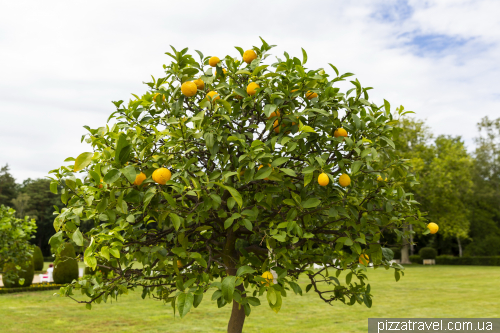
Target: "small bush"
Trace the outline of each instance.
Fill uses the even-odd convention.
[[[79,275],[78,264],[75,258],[76,256],[74,248],[71,243],[66,243],[60,253],[56,259],[56,264],[53,273],[53,277],[54,283],[58,284],[62,284],[71,283],[73,280],[78,279]]]
[[[429,247],[425,247],[421,249],[420,248],[419,254],[422,259],[435,259],[437,255],[437,251],[433,248]]]
[[[14,263],[8,263],[4,265],[3,272],[3,283],[6,288],[28,287],[32,284],[34,275],[34,269],[33,260],[31,260],[22,266],[22,271],[17,270]],[[6,278],[7,276],[12,274],[12,275],[17,276],[13,279]],[[19,280],[22,278],[24,279],[24,283],[21,285]]]
[[[44,264],[44,260],[43,255],[41,249],[37,246],[35,246],[34,251],[33,257],[34,269],[36,271],[41,271],[43,268]]]
[[[410,254],[409,259],[412,264],[423,264],[423,260],[421,256],[419,255],[411,255]]]
[[[391,247],[390,249],[392,250],[394,254],[394,258],[393,259],[397,260],[401,260],[401,249],[396,247]]]

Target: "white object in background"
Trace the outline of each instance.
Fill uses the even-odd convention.
[[[53,267],[49,267],[47,270],[47,274],[45,275],[48,275],[48,282],[53,282],[53,272],[54,268]]]
[[[39,282],[41,283],[46,282],[50,282],[49,279],[49,275],[47,274],[39,274]]]

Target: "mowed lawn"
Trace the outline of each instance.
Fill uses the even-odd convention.
[[[374,298],[371,310],[362,305],[347,306],[340,303],[330,306],[324,303],[312,291],[301,297],[289,293],[283,300],[283,306],[277,315],[269,308],[264,297],[260,298],[262,305],[253,309],[251,316],[246,319],[244,332],[367,332],[367,318],[478,317],[487,318],[500,317],[500,267],[460,266],[407,266],[404,276],[399,282],[395,282],[392,270],[370,269],[368,273]],[[171,306],[152,299],[141,300],[140,291],[132,292],[112,304],[94,305],[90,311],[69,299],[53,296],[53,291],[0,295],[0,332],[211,332],[225,332],[230,306],[218,309],[215,302],[210,301],[212,290],[206,295],[200,307],[193,309],[184,319],[174,318]],[[305,291],[306,279],[302,279],[302,287]]]

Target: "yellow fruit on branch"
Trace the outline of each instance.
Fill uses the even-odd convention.
[[[275,133],[279,134],[280,132],[280,128],[278,120],[275,120],[273,124],[273,129]],[[284,124],[282,124],[282,127],[284,127]]]
[[[339,178],[339,184],[344,187],[346,187],[350,185],[351,184],[351,180],[349,176],[346,174],[342,174]]]
[[[136,176],[135,180],[133,184],[137,186],[140,186],[147,177],[146,176],[142,171],[140,174],[136,175]]]
[[[433,222],[432,222],[428,224],[427,227],[430,231],[431,234],[434,234],[438,232],[439,228],[437,224]]]
[[[318,94],[314,92],[310,91],[309,90],[306,94],[307,99],[311,100],[312,99],[318,97]]]
[[[343,137],[347,137],[348,135],[346,130],[342,128],[339,128],[335,130],[334,135],[335,138],[342,136]]]
[[[153,96],[153,101],[157,101],[157,97],[160,96],[160,93],[155,93]],[[161,94],[161,100],[165,101],[165,96]]]
[[[214,56],[209,59],[209,64],[211,67],[215,67],[220,61],[221,60],[217,57]]]
[[[197,92],[198,88],[196,84],[195,83],[191,81],[186,81],[188,82],[184,82],[181,86],[181,91],[185,96],[190,97],[194,96]]]
[[[177,263],[176,261],[178,269],[182,268],[183,266],[182,262],[180,261],[182,260],[177,260]]]
[[[269,271],[267,271],[263,273],[261,277],[267,280],[266,281],[266,282],[263,281],[260,283],[265,284],[265,286],[270,286],[273,282],[274,278],[273,274]]]
[[[220,99],[220,97],[218,93],[214,91],[209,91],[211,92],[207,93],[207,99],[212,102],[218,99]]]
[[[171,171],[165,168],[159,168],[154,171],[152,175],[152,179],[157,183],[163,185],[165,185],[167,181],[169,181],[171,178]]]
[[[205,85],[203,79],[202,81],[199,77],[199,79],[193,81],[196,85],[198,90],[203,90]]]
[[[256,90],[261,87],[257,84],[258,83],[252,82],[247,86],[247,94],[251,95],[252,96],[256,94]]]
[[[369,262],[369,256],[366,254],[361,254],[359,257],[359,263],[364,265],[367,266]]]
[[[325,186],[329,184],[329,178],[327,174],[325,173],[321,173],[318,178],[318,182],[320,186]]]
[[[385,180],[380,176],[382,175],[378,175],[377,180],[377,181],[381,182],[379,181],[387,181],[388,178],[386,176]]]
[[[243,55],[243,60],[248,64],[250,64],[253,60],[257,58],[257,53],[256,55],[255,51],[250,49],[251,50],[246,50]]]

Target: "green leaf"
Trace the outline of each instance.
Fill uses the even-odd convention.
[[[288,157],[280,157],[276,159],[271,163],[272,168],[273,167],[276,167],[285,163],[291,158]]]
[[[294,170],[286,168],[281,168],[280,171],[290,176],[295,177],[297,176]]]
[[[311,182],[313,177],[313,173],[308,173],[304,175],[304,187],[305,187]]]
[[[226,302],[230,303],[233,299],[233,295],[235,286],[236,276],[226,276],[222,281],[222,294]]]
[[[272,168],[265,166],[258,170],[258,171],[254,178],[256,180],[267,178],[271,175],[272,171]]]
[[[230,218],[227,218],[224,223],[224,229],[228,229],[233,224],[234,220],[231,216]]]
[[[74,172],[80,171],[89,165],[94,154],[95,153],[89,152],[85,152],[81,154],[76,158],[74,166]]]
[[[263,65],[256,67],[253,72],[252,75],[256,76],[258,73],[268,67],[270,65]]]
[[[77,246],[83,246],[83,236],[78,227],[75,232],[74,232],[72,236],[72,240],[74,241]]]
[[[194,297],[192,293],[188,292],[189,293],[181,293],[177,298],[177,306],[179,313],[180,317],[183,318],[190,310],[192,306],[194,301]]]
[[[200,304],[203,298],[204,294],[203,291],[202,293],[196,294],[194,294],[194,300],[193,304],[194,308],[197,308],[199,304]]]
[[[134,167],[130,165],[126,167],[121,169],[120,168],[121,173],[125,176],[130,183],[132,183],[135,181],[136,175],[136,171]]]
[[[113,247],[109,249],[109,253],[115,257],[116,258],[120,258],[120,249],[115,247]]]
[[[308,126],[303,126],[303,128],[302,126],[300,130],[301,132],[305,132],[308,133],[306,132],[316,133],[314,129],[312,127]]]
[[[356,129],[360,129],[361,125],[361,123],[360,119],[356,114],[352,113],[351,116],[355,124],[356,128]]]
[[[363,163],[362,161],[356,161],[352,164],[351,169],[351,175],[353,175],[357,173],[360,169]]]
[[[95,269],[97,265],[97,261],[95,257],[90,255],[86,256],[84,256],[84,263],[88,266],[95,270]]]
[[[181,220],[179,216],[178,215],[174,213],[170,213],[169,215],[174,227],[176,231],[178,231],[181,224]]]
[[[50,191],[55,194],[58,194],[58,185],[57,181],[51,181],[50,186]]]
[[[235,189],[234,188],[220,183],[215,183],[219,186],[229,191],[231,195],[234,199],[240,208],[241,208],[243,201],[242,203],[242,198],[240,193]]]
[[[121,174],[121,173],[119,170],[115,169],[110,169],[106,174],[103,179],[104,182],[110,184],[114,183],[114,182],[120,178]]]
[[[244,90],[240,88],[236,88],[235,87],[234,92],[240,96],[245,97],[249,96],[248,95],[245,90]]]
[[[384,98],[384,105],[386,113],[390,113],[390,103],[386,100]]]
[[[272,287],[269,287],[267,291],[267,298],[269,305],[274,312],[278,313],[281,307],[282,303],[281,292],[277,291]]]
[[[261,304],[259,299],[255,297],[248,297],[246,298],[248,302],[248,304],[249,304],[253,306],[259,306]]]
[[[302,207],[305,208],[313,208],[318,206],[321,202],[319,199],[315,198],[309,198],[309,199],[302,203]]]
[[[302,48],[301,47],[303,56],[302,65],[304,65],[306,63],[308,58],[307,59],[307,54],[305,50]]]
[[[384,248],[383,246],[382,250],[382,254],[385,259],[390,261],[391,260],[394,258],[394,252],[389,248]]]
[[[389,144],[393,149],[395,149],[395,145],[393,141],[388,138],[384,136],[380,136],[380,138]]]
[[[240,266],[237,271],[236,276],[241,276],[245,274],[251,274],[255,272],[255,270],[248,266]]]

